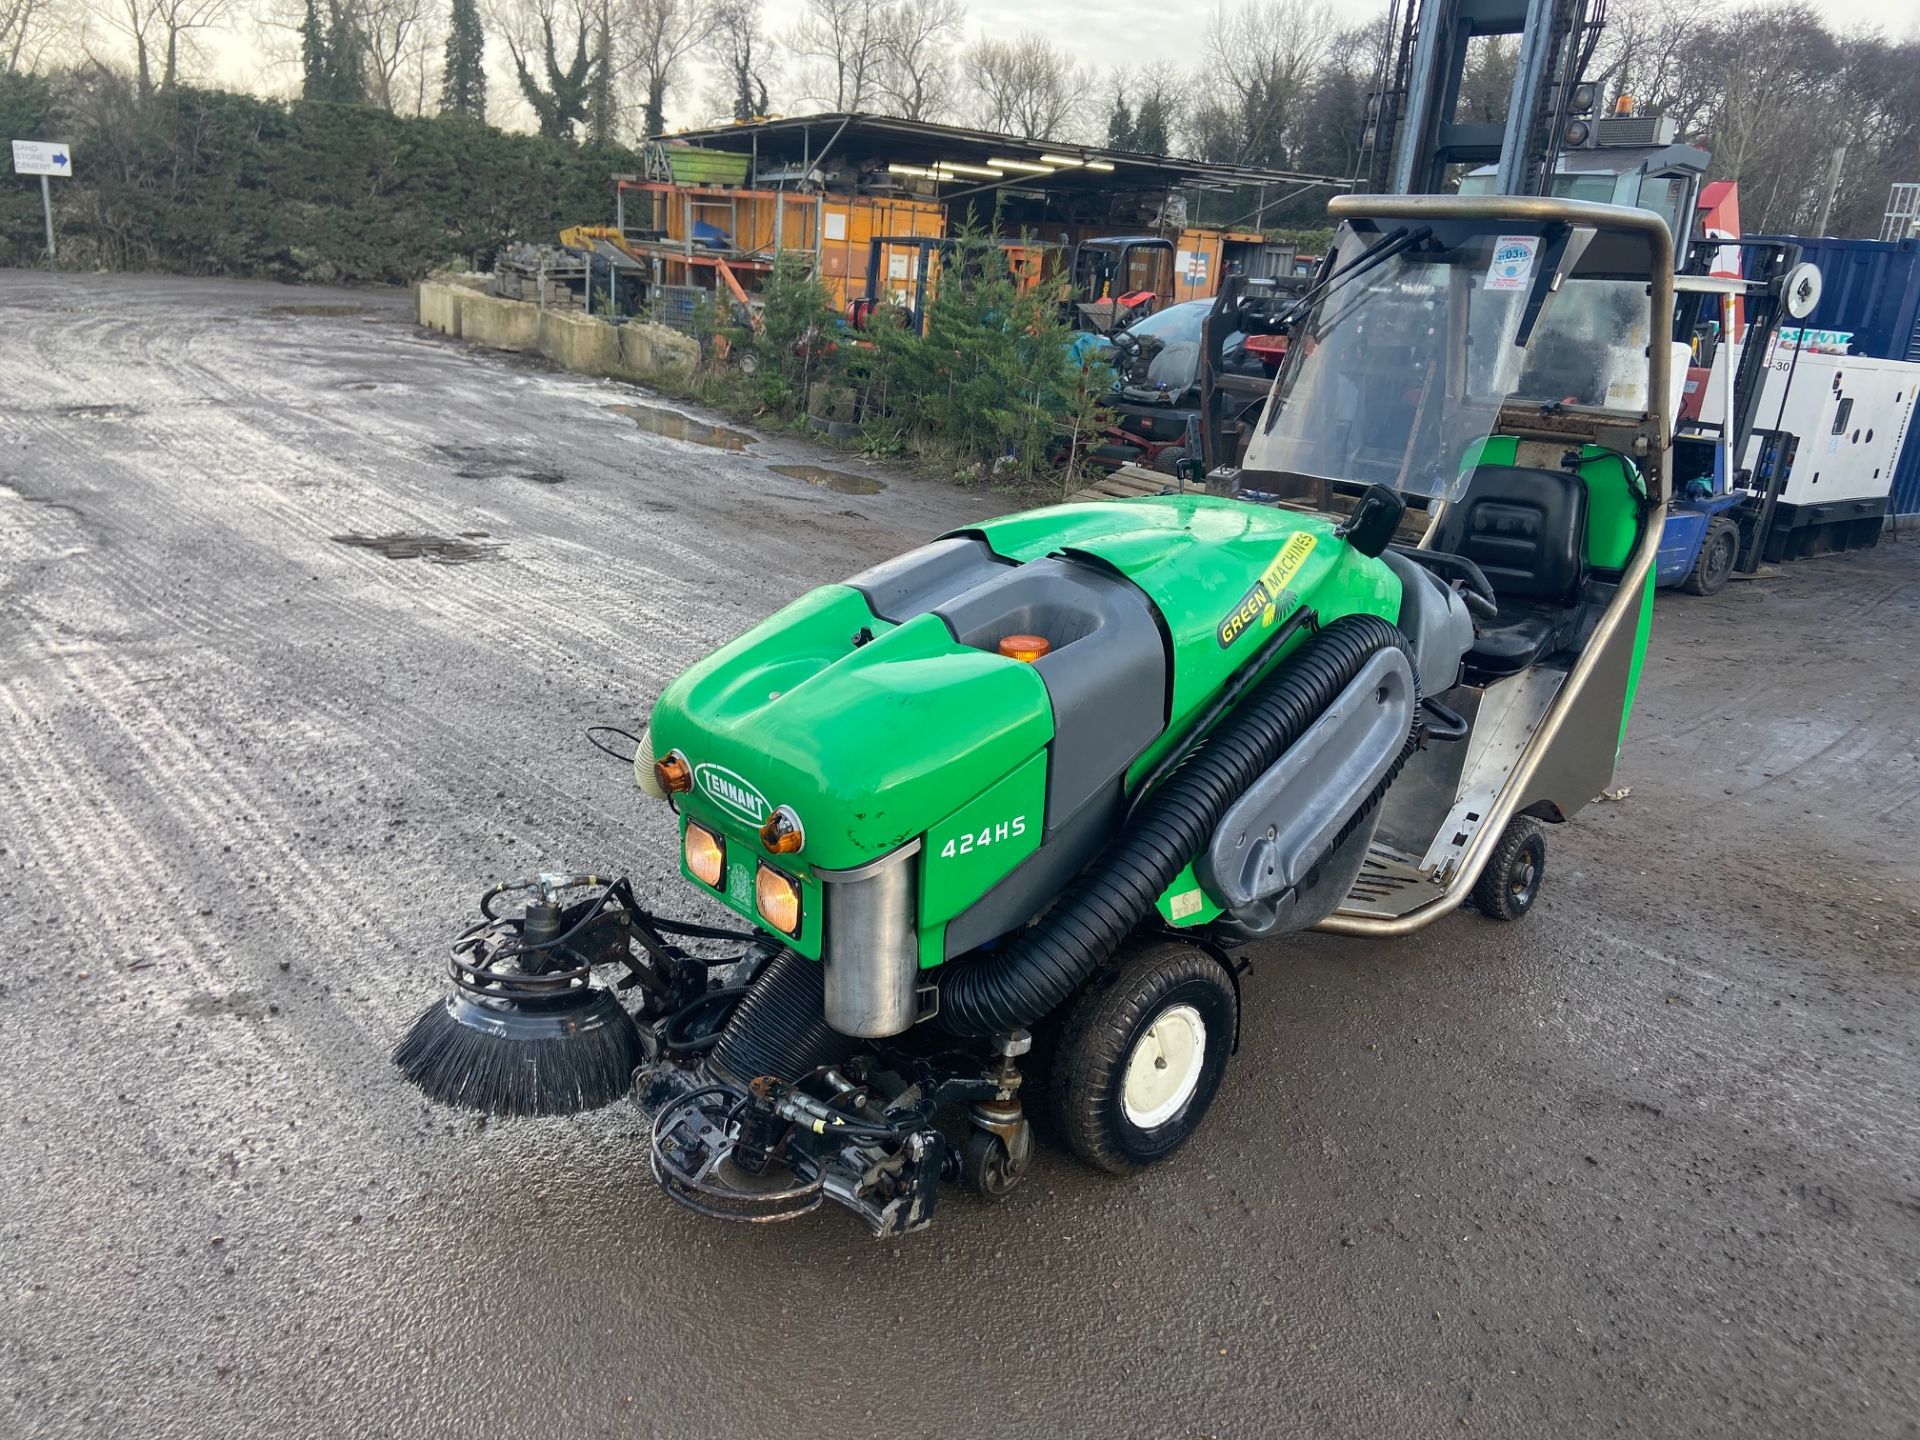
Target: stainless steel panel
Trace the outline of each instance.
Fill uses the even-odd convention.
[[[919,973],[915,908],[918,842],[881,860],[853,871],[817,871],[825,895],[824,946],[825,1019],[839,1033],[865,1038],[881,1038],[902,1033],[914,1024]]]

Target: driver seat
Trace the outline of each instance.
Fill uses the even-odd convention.
[[[1487,465],[1476,468],[1463,497],[1448,509],[1434,548],[1474,561],[1488,578],[1499,606],[1496,619],[1480,622],[1475,643],[1465,658],[1466,668],[1487,679],[1517,673],[1571,642],[1581,614],[1581,590],[1588,577],[1586,555],[1588,492],[1582,480],[1570,471]]]

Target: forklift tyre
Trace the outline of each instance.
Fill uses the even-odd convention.
[[[1510,822],[1474,886],[1471,897],[1476,908],[1489,919],[1514,922],[1527,914],[1536,900],[1546,873],[1546,844],[1539,825],[1523,816]]]
[[[1681,585],[1685,592],[1700,596],[1711,596],[1724,587],[1732,573],[1740,551],[1740,536],[1737,526],[1724,516],[1715,516],[1710,519],[1693,567]]]
[[[1049,1099],[1054,1124],[1074,1154],[1092,1167],[1123,1174],[1165,1157],[1195,1132],[1217,1092],[1236,1037],[1237,999],[1234,984],[1221,963],[1202,948],[1176,941],[1133,942],[1105,977],[1098,978],[1069,1006],[1053,1060]]]

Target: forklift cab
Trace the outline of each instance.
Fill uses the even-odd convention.
[[[1074,248],[1071,265],[1071,293],[1076,322],[1097,334],[1113,334],[1169,305],[1174,294],[1175,250],[1173,242],[1162,237],[1141,235],[1087,239]]]
[[[1346,517],[1373,486],[1392,489],[1406,505],[1386,560],[1404,580],[1401,630],[1417,638],[1426,622],[1417,611],[1436,578],[1468,604],[1475,632],[1456,679],[1430,699],[1467,729],[1470,742],[1419,751],[1385,800],[1371,887],[1361,884],[1325,926],[1345,933],[1402,934],[1474,876],[1511,816],[1566,820],[1610,783],[1650,626],[1653,566],[1667,503],[1674,253],[1665,220],[1647,210],[1547,198],[1355,196],[1332,202],[1339,228],[1329,260],[1293,321],[1290,347],[1240,468],[1216,473],[1216,483],[1241,497]]]

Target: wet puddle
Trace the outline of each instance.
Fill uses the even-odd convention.
[[[499,558],[505,543],[486,539],[487,532],[463,532],[457,537],[445,537],[416,533],[399,533],[371,536],[354,533],[330,537],[334,542],[351,547],[373,550],[392,560],[424,559],[435,564],[460,564]]]
[[[670,438],[732,451],[742,451],[756,438],[745,432],[698,420],[675,411],[658,407],[630,404],[617,404],[604,407],[611,412],[633,420],[642,429]]]
[[[777,465],[770,467],[775,473],[842,494],[869,495],[879,493],[887,488],[885,483],[875,478],[809,465]]]

